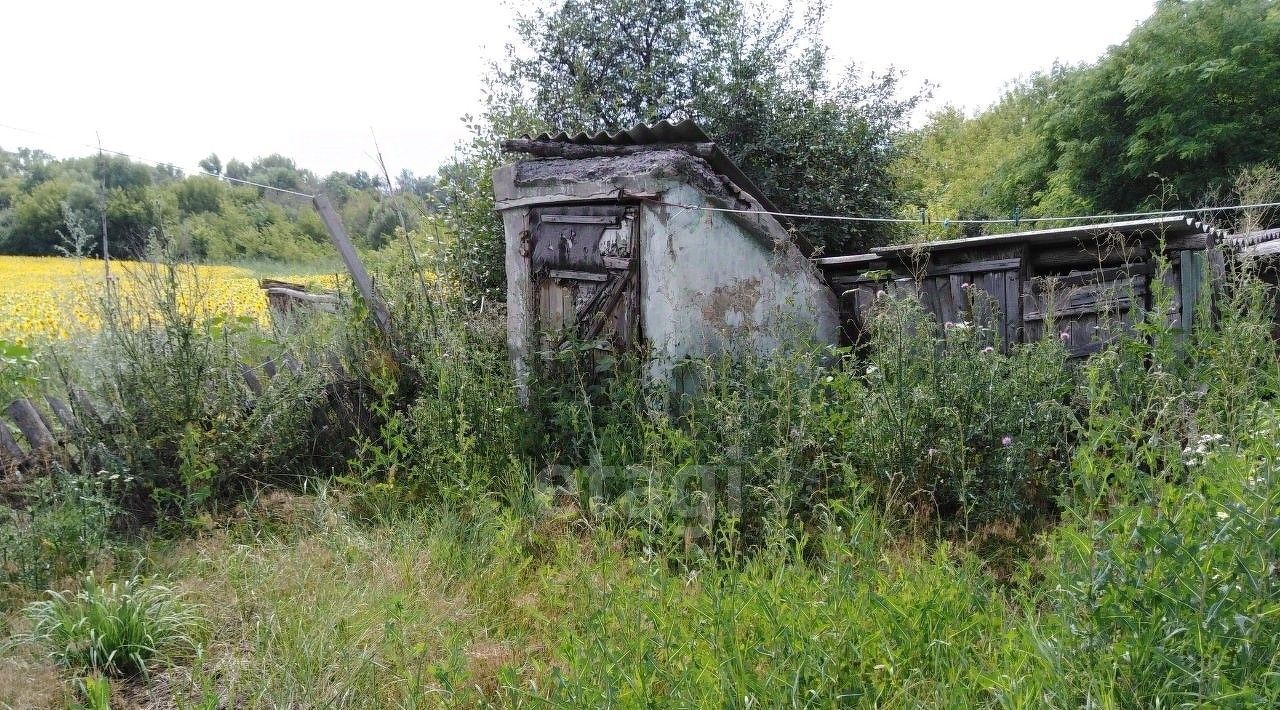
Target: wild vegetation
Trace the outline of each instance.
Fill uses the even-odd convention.
[[[411,224],[376,252],[365,249],[390,313],[391,335],[373,326],[360,298],[337,315],[221,318],[192,297],[201,219],[239,225],[243,213],[284,215],[281,240],[304,244],[307,217],[266,194],[201,178],[151,177],[140,191],[161,208],[134,286],[91,300],[96,328],[62,341],[0,348],[0,394],[84,392],[101,414],[77,432],[62,453],[22,480],[6,477],[0,506],[0,703],[13,706],[1274,706],[1280,703],[1280,353],[1273,335],[1276,294],[1257,279],[1256,264],[1236,262],[1211,288],[1214,316],[1183,332],[1164,316],[1171,295],[1155,288],[1156,307],[1116,344],[1087,360],[1069,361],[1058,337],[1003,350],[984,322],[932,323],[907,297],[877,303],[868,338],[855,348],[796,342],[768,357],[681,362],[683,394],[644,380],[639,361],[621,357],[607,372],[569,346],[540,356],[527,402],[519,401],[505,350],[499,230],[492,220],[488,172],[497,161],[496,137],[573,119],[606,129],[625,122],[693,114],[726,135],[768,136],[779,143],[726,143],[798,204],[859,171],[893,177],[888,202],[824,206],[1002,216],[1007,209],[1047,210],[1055,186],[1094,209],[1126,210],[1175,184],[1180,196],[1216,189],[1243,203],[1277,201],[1276,172],[1256,164],[1275,154],[1213,149],[1232,158],[1229,185],[1208,184],[1194,168],[1196,151],[1165,155],[1163,180],[1132,187],[1139,203],[1107,203],[1067,155],[1067,140],[1046,139],[1047,122],[1026,119],[1123,53],[1134,81],[1160,72],[1142,69],[1147,46],[1172,28],[1249,33],[1248,49],[1228,54],[1245,72],[1263,72],[1275,7],[1246,2],[1164,3],[1131,40],[1091,67],[1036,78],[998,106],[973,118],[951,111],[912,134],[901,124],[902,99],[857,75],[826,85],[804,83],[827,74],[821,52],[810,43],[822,13],[743,24],[749,10],[728,0],[676,3],[649,19],[640,8],[564,3],[531,9],[516,22],[526,44],[497,72],[475,139],[440,173],[441,230],[433,219]],[[778,177],[802,163],[786,153],[811,128],[862,161],[861,139],[886,148],[856,165],[819,166],[801,183]],[[600,43],[623,53],[641,51],[644,32],[599,37],[594,19],[637,23],[671,45],[651,61],[608,64]],[[317,186],[273,160],[204,168],[305,192]],[[715,115],[698,90],[707,80],[742,89],[747,115]],[[266,359],[289,355],[307,366],[282,369],[256,392],[243,377]],[[163,210],[187,188],[216,191],[216,210]],[[230,253],[271,231],[214,228]],[[574,83],[582,68],[650,67],[592,83]],[[28,176],[0,177],[13,191],[6,220],[18,215]],[[1213,42],[1196,40],[1177,60],[1203,63]],[[96,222],[60,209],[54,232]],[[1271,224],[1271,212],[1243,210],[1245,228]],[[1137,123],[1156,109],[1137,107],[1111,113]],[[727,57],[721,66],[693,69],[687,58]],[[857,244],[862,235],[827,233],[830,243]],[[1122,129],[1088,139],[1111,147]]]
[[[904,145],[898,166],[904,203],[938,217],[997,218],[1126,212],[1229,203],[1233,176],[1256,165],[1274,164],[1280,151],[1275,106],[1280,66],[1280,10],[1271,0],[1217,1],[1158,1],[1153,15],[1094,64],[1058,67],[1014,82],[1000,103],[970,118],[954,108],[941,109]],[[938,233],[959,234],[960,227],[933,226]]]

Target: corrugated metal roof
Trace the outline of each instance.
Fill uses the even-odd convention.
[[[1239,247],[1251,246],[1275,240],[1280,238],[1280,228],[1274,228],[1272,229],[1261,230],[1245,233],[1235,233],[1226,235],[1223,239],[1224,243],[1234,246]]]
[[[1091,239],[1111,233],[1131,234],[1148,232],[1173,237],[1197,234],[1221,236],[1222,231],[1181,215],[1170,216],[1046,229],[913,244],[896,245],[873,248],[874,254],[893,253],[916,250],[935,251],[967,248],[1023,241],[1033,241],[1039,244],[1075,242],[1080,239]]]
[[[914,251],[940,251],[1008,244],[1025,241],[1039,245],[1071,243],[1084,239],[1093,239],[1114,233],[1129,235],[1141,234],[1162,235],[1167,238],[1200,234],[1223,238],[1223,231],[1179,214],[1169,216],[1037,230],[912,244],[894,245],[873,248],[870,254],[829,257],[815,260],[819,266],[835,268],[843,267],[848,268],[881,258],[895,256]]]
[[[710,155],[704,158],[711,165],[712,169],[726,177],[739,188],[755,199],[766,211],[775,212],[780,211],[758,187],[714,142],[693,119],[686,119],[675,123],[665,120],[650,124],[640,123],[628,129],[590,133],[583,131],[571,134],[564,130],[554,133],[546,132],[533,136],[525,134],[522,138],[542,142],[571,143],[581,145],[608,145],[625,146],[638,145],[659,147],[663,145],[687,143],[702,143],[711,144],[712,148]]]
[[[686,119],[676,123],[666,120],[651,124],[638,124],[630,128],[616,131],[599,131],[591,134],[581,131],[572,135],[562,130],[557,133],[544,132],[535,136],[526,135],[521,137],[531,140],[553,142],[565,142],[583,145],[648,145],[668,143],[689,143],[714,142],[692,119]]]
[[[1237,233],[1226,235],[1223,239],[1224,244],[1237,250],[1242,253],[1257,256],[1273,256],[1280,253],[1280,228],[1275,228],[1244,233]]]

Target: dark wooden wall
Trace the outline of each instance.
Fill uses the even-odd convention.
[[[825,267],[829,282],[839,295],[847,338],[855,343],[865,335],[867,316],[880,293],[915,295],[939,324],[968,322],[990,328],[1002,348],[1050,337],[1061,339],[1074,357],[1098,351],[1136,323],[1157,304],[1163,302],[1170,325],[1190,329],[1197,309],[1185,307],[1203,298],[1202,277],[1221,261],[1206,239],[1166,243],[1162,297],[1156,297],[1157,247],[1149,238],[1114,236],[1092,242],[1040,245],[1031,241],[988,245],[980,248],[906,251],[853,261],[845,268]]]

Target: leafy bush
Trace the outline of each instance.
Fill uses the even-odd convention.
[[[138,281],[138,288],[114,290],[101,306],[102,331],[90,358],[77,358],[87,372],[77,373],[111,416],[101,423],[86,417],[86,439],[101,446],[105,468],[130,477],[131,484],[122,503],[145,520],[161,512],[176,513],[181,521],[214,503],[264,483],[293,481],[314,471],[312,467],[342,460],[341,435],[335,448],[317,447],[313,438],[324,425],[313,417],[325,394],[325,374],[312,367],[295,374],[284,368],[255,395],[244,380],[243,370],[280,357],[285,347],[251,318],[229,319],[201,307],[199,274],[187,264],[166,258],[129,275]]]
[[[7,403],[17,398],[38,381],[39,368],[40,364],[29,345],[19,342],[0,339],[0,401]]]
[[[24,611],[34,626],[24,640],[46,647],[52,660],[76,673],[91,671],[118,676],[144,676],[155,667],[167,665],[195,652],[204,632],[202,620],[195,608],[183,602],[173,590],[135,578],[103,587],[90,574],[78,592],[49,592],[48,600],[33,602]]]
[[[884,298],[872,318],[869,339],[860,355],[848,358],[843,369],[828,376],[822,403],[825,445],[849,474],[868,485],[895,515],[909,513],[957,517],[968,524],[1024,518],[1051,509],[1069,462],[1074,413],[1070,405],[1077,381],[1063,348],[1054,340],[1014,348],[1007,356],[999,351],[998,337],[978,323],[949,323],[941,330],[914,300]]]
[[[33,479],[9,505],[0,505],[0,585],[7,587],[5,595],[18,599],[29,598],[31,590],[40,590],[69,575],[78,574],[109,555],[115,543],[114,529],[120,512],[117,501],[125,482],[104,472],[80,476],[56,469],[51,474]],[[0,607],[7,606],[7,599],[0,598]]]
[[[506,493],[509,473],[520,468],[523,413],[519,407],[505,345],[505,323],[500,311],[489,317],[476,316],[442,282],[426,280],[403,260],[383,281],[395,327],[393,343],[368,327],[366,313],[357,313],[350,325],[350,358],[366,397],[361,403],[370,422],[355,439],[356,451],[343,482],[356,491],[362,514],[376,516],[410,503],[460,499]]]

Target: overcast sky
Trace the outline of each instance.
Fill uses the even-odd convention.
[[[0,147],[37,146],[62,157],[87,153],[99,133],[104,146],[154,161],[170,161],[187,168],[210,152],[245,160],[277,151],[316,171],[375,169],[370,128],[374,129],[393,173],[402,167],[429,174],[465,134],[461,116],[478,108],[481,76],[488,60],[499,57],[510,32],[502,0],[432,2],[235,0],[199,3],[131,0],[0,0]],[[936,83],[932,107],[951,102],[973,110],[996,101],[1007,81],[1054,63],[1091,60],[1122,39],[1153,9],[1152,0],[971,0],[833,0],[827,39],[836,58],[879,70],[892,64],[907,71],[909,83]]]

